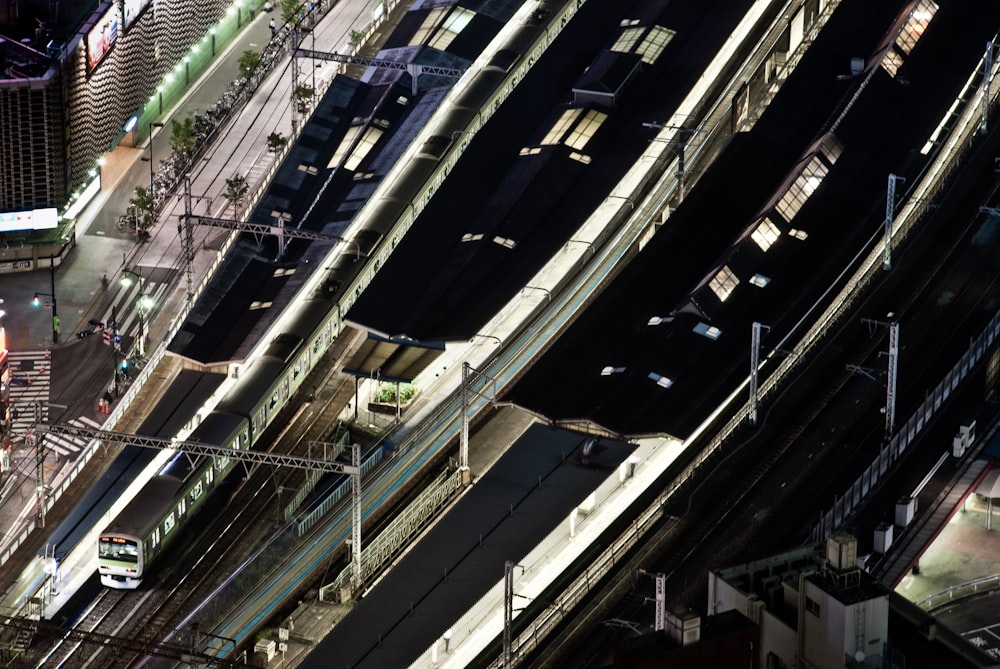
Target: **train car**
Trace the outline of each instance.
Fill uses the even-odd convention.
[[[343,315],[382,265],[465,149],[471,136],[485,123],[544,50],[556,21],[563,25],[582,3],[540,4],[527,15],[520,13],[519,24],[507,35],[503,47],[493,52],[485,67],[471,75],[459,95],[437,119],[420,148],[365,220],[357,221],[348,237],[356,248],[342,249],[328,267],[323,288],[326,294],[299,298],[280,315],[278,333],[271,339],[264,353],[240,373],[239,381],[191,437],[236,448],[251,448],[285,406],[339,333]],[[228,458],[216,458],[214,462],[200,462],[185,474],[169,468],[186,457],[179,454],[100,536],[99,561],[102,584],[118,588],[137,587],[149,566],[192,511],[193,494],[206,492],[233,467]],[[222,416],[239,417],[239,423],[221,427]],[[209,437],[208,432],[220,429],[227,434]]]
[[[154,450],[132,445],[124,448],[83,499],[55,529],[38,552],[39,558],[53,558],[61,562],[72,552],[95,525],[108,516],[113,505],[125,492],[134,479],[150,464],[156,455]],[[183,370],[171,384],[160,403],[153,409],[137,430],[136,434],[170,438],[174,436],[193,419],[197,411],[224,380],[224,375]]]
[[[191,457],[188,453],[178,452],[139,493],[101,534],[98,541],[98,569],[103,586],[121,589],[134,589],[140,585],[148,567],[167,549],[180,533],[180,529],[196,512],[233,467],[236,461],[230,458]],[[249,422],[245,416],[223,412],[211,412],[191,436],[191,440],[236,449],[248,443]]]
[[[139,493],[100,536],[98,544],[98,566],[102,584],[111,588],[132,589],[139,586],[148,568],[180,533],[183,526],[236,465],[237,459],[224,457],[194,457],[182,452],[176,455]],[[285,332],[275,337],[260,356],[240,375],[240,381],[205,418],[188,440],[245,451],[254,445],[301,385],[322,354],[319,343],[327,340],[328,317],[331,303],[322,299],[306,300],[290,315]],[[305,345],[311,336],[317,342],[311,347]]]

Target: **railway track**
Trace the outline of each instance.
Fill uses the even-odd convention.
[[[809,536],[806,524],[868,464],[881,446],[886,430],[879,410],[886,399],[882,385],[846,372],[845,364],[882,366],[879,357],[886,348],[885,328],[875,329],[868,337],[857,319],[890,315],[902,322],[903,368],[906,380],[896,398],[900,406],[911,409],[923,399],[924,388],[933,387],[992,314],[979,306],[996,304],[1000,265],[995,261],[993,223],[983,221],[975,208],[963,203],[955,217],[942,213],[933,235],[926,229],[910,240],[903,263],[845,319],[793,385],[772,401],[758,434],[743,433],[739,452],[706,472],[670,510],[673,514],[654,542],[660,557],[642,563],[647,572],[665,574],[669,604],[702,608],[706,591],[705,569],[733,564],[798,545]],[[601,666],[609,650],[629,630],[652,628],[651,588],[633,573],[615,577],[623,597],[604,596],[603,608],[587,613],[590,624],[578,626],[582,642],[528,661],[531,666],[554,666],[571,654],[577,667]],[[946,194],[953,199],[989,203],[997,191],[997,176],[986,169],[972,188]],[[845,430],[835,417],[853,413],[856,420]],[[933,337],[905,337],[905,332],[933,332]]]

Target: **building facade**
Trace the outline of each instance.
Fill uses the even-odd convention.
[[[100,158],[123,141],[133,142],[146,136],[142,129],[162,113],[166,86],[187,84],[193,59],[215,57],[215,26],[229,14],[250,12],[254,1],[240,0],[104,0],[63,42],[56,36],[43,44],[35,40],[5,40],[0,58],[0,133],[6,138],[0,150],[0,213],[54,207],[64,213],[74,197],[100,178]]]

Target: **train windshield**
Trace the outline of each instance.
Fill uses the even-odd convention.
[[[134,541],[120,537],[110,536],[102,536],[99,541],[99,559],[106,559],[130,562],[134,563],[138,562],[138,543]]]

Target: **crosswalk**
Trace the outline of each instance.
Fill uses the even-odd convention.
[[[174,270],[154,268],[151,270],[147,268],[141,281],[133,281],[127,286],[116,284],[116,292],[112,302],[93,320],[103,325],[95,327],[103,337],[106,330],[109,345],[115,329],[123,341],[123,346],[128,342],[134,342],[142,329],[148,341],[150,320],[167,299]]]
[[[35,416],[37,406],[43,412],[47,412],[50,395],[51,366],[50,351],[8,351],[8,363],[11,371],[10,388],[10,400],[13,435],[23,435],[28,428],[38,420],[47,420],[47,415]]]
[[[11,372],[9,395],[11,409],[13,442],[18,447],[34,447],[37,437],[37,423],[49,423],[51,364],[50,350],[40,351],[18,351],[8,352],[8,362]],[[86,440],[69,438],[61,435],[48,435],[45,439],[45,447],[63,457],[70,457],[81,451],[86,445]],[[68,421],[72,425],[79,427],[100,428],[101,424],[85,416]]]
[[[47,433],[44,437],[44,442],[45,449],[49,452],[55,452],[61,457],[67,458],[75,455],[85,448],[89,440],[78,437],[70,437],[61,434]],[[101,424],[86,416],[82,416],[71,420],[67,423],[73,427],[97,429],[101,428]]]

